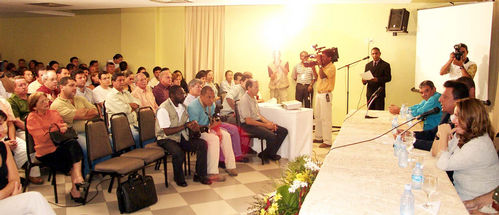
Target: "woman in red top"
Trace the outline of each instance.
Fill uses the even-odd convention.
[[[63,120],[59,113],[55,110],[49,110],[49,100],[43,92],[37,92],[28,97],[28,107],[31,112],[27,118],[27,128],[29,132],[33,137],[35,146],[36,155],[37,159],[55,169],[66,173],[70,171],[73,185],[70,194],[72,199],[83,204],[83,199],[79,189],[80,186],[86,186],[86,185],[82,176],[82,160],[83,156],[82,151],[77,141],[70,141],[58,146],[55,146],[50,138],[49,129],[52,124],[56,124],[60,127],[60,131],[64,133],[67,129],[67,124],[63,122]],[[57,129],[55,125],[53,129]]]

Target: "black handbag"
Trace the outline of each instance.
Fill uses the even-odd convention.
[[[129,175],[127,181],[121,183],[116,192],[118,201],[119,209],[120,213],[130,213],[141,209],[147,207],[156,203],[158,199],[156,193],[154,182],[152,176],[143,176],[135,173]]]
[[[60,131],[60,127],[55,123],[53,123],[49,128],[49,134],[52,141],[55,146],[58,146],[70,141],[78,139],[78,136],[76,132],[72,127],[68,127],[65,133],[63,133]],[[58,129],[54,131],[51,131],[54,124]]]

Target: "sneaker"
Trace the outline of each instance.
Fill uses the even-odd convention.
[[[238,174],[235,168],[233,169],[225,169],[225,170],[229,175],[230,176],[237,176]]]
[[[223,182],[227,179],[225,177],[218,174],[211,174],[209,175],[208,176],[209,180],[213,181],[214,182]]]
[[[330,148],[331,146],[332,145],[322,143],[322,144],[319,145],[319,148]]]

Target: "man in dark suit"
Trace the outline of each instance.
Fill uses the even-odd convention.
[[[386,93],[385,92],[386,88],[384,84],[391,81],[391,71],[390,64],[384,61],[380,57],[381,53],[379,48],[375,47],[371,51],[371,55],[373,60],[366,64],[365,68],[365,72],[370,71],[374,77],[373,79],[369,80],[362,80],[363,84],[367,84],[367,89],[366,96],[368,101],[375,91],[380,87],[382,87],[376,99],[372,103],[369,108],[371,110],[384,110]]]

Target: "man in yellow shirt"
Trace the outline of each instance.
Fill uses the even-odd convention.
[[[317,93],[315,101],[315,135],[314,142],[321,143],[320,148],[327,148],[331,147],[332,141],[332,117],[331,119],[332,111],[332,91],[334,90],[335,82],[336,68],[333,62],[333,57],[335,62],[337,59],[336,49],[327,49],[317,58],[317,62],[319,66],[319,75],[317,87]]]

